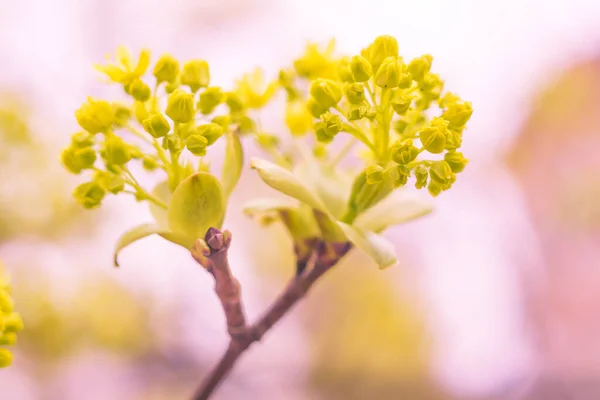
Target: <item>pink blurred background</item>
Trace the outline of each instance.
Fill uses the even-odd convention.
[[[434,69],[445,78],[447,88],[472,101],[475,112],[465,136],[464,152],[472,161],[453,189],[436,199],[434,214],[385,233],[396,244],[402,265],[382,272],[356,251],[333,273],[324,279],[302,305],[248,352],[214,398],[223,399],[594,399],[600,398],[600,160],[600,4],[598,0],[414,1],[309,1],[244,0],[198,1],[0,0],[0,108],[25,123],[0,125],[0,254],[12,276],[15,295],[26,324],[13,367],[0,371],[0,398],[13,400],[48,399],[186,399],[226,346],[225,324],[209,278],[185,253],[153,237],[124,251],[119,271],[111,268],[112,245],[125,228],[150,220],[150,213],[130,199],[111,198],[101,210],[91,213],[79,211],[68,195],[77,181],[61,169],[57,154],[77,128],[73,112],[88,95],[111,96],[115,89],[103,84],[92,67],[121,44],[136,50],[147,46],[157,55],[167,51],[182,59],[200,57],[210,61],[214,82],[225,85],[257,65],[271,75],[301,53],[307,40],[324,42],[335,36],[339,51],[354,54],[380,33],[397,36],[403,56],[434,54]],[[279,227],[263,228],[241,215],[243,202],[269,190],[247,169],[232,202],[225,225],[235,233],[231,262],[244,288],[248,313],[254,318],[276,295],[292,271],[292,255],[274,253],[260,247],[261,240],[279,241],[288,246]],[[262,116],[272,132],[283,128],[278,119]],[[9,136],[15,129],[28,139],[19,143]]]

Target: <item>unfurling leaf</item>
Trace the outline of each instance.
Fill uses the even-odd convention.
[[[289,171],[277,165],[262,159],[254,158],[251,163],[252,168],[258,170],[261,179],[267,184],[273,188],[289,196],[294,198],[311,207],[326,213],[328,212],[326,208],[322,202],[312,190]]]
[[[169,231],[167,229],[163,228],[156,224],[142,224],[131,229],[122,234],[117,241],[114,252],[114,265],[119,267],[118,260],[118,255],[122,249],[139,240],[151,235],[156,234],[173,243],[181,246],[189,250],[193,247],[194,241]]]
[[[360,229],[349,225],[339,221],[338,224],[348,238],[355,246],[364,252],[376,262],[381,270],[382,269],[395,265],[397,261],[393,244],[377,234],[367,231],[363,231]]]
[[[160,227],[169,230],[168,211],[164,208],[157,205],[153,202],[149,202],[149,207],[150,211],[156,222]],[[172,195],[170,190],[168,181],[164,181],[157,184],[151,193],[157,198],[166,204],[169,204]]]
[[[223,191],[226,198],[229,196],[235,187],[241,175],[244,158],[242,145],[238,134],[233,131],[226,132],[226,147],[222,178]]]
[[[169,205],[168,214],[169,225],[172,232],[184,236],[189,240],[194,241],[199,238],[203,238],[210,227],[220,228],[225,214],[225,201],[220,183],[213,175],[203,172],[199,172],[192,175],[179,184],[173,194]]]

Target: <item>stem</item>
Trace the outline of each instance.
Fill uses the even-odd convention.
[[[332,167],[336,165],[350,152],[352,148],[355,144],[357,140],[354,136],[347,141],[339,152],[333,159],[330,164],[331,168]]]
[[[300,299],[304,297],[312,285],[344,256],[350,248],[349,243],[333,243],[329,244],[321,243],[317,246],[302,273],[294,276],[280,295],[253,325],[246,325],[243,310],[239,285],[231,273],[227,259],[227,253],[231,240],[230,232],[210,228],[204,242],[198,240],[192,252],[194,258],[208,269],[213,275],[216,282],[215,289],[225,311],[229,333],[231,338],[227,349],[217,365],[211,370],[194,396],[193,400],[207,400],[222,381],[229,373],[239,358],[251,344],[261,339]],[[229,296],[224,297],[217,288],[228,287],[235,288],[229,292]]]
[[[359,125],[354,121],[348,120],[339,106],[338,104],[333,108],[338,111],[344,119],[346,119],[349,124],[344,124],[344,131],[346,131],[364,144],[375,153],[375,148],[373,145],[364,133]]]

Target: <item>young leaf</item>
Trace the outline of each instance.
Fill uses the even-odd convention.
[[[274,198],[257,198],[259,199],[254,199],[246,203],[243,208],[243,212],[247,215],[251,217],[260,216],[263,214],[281,210],[292,209],[297,208],[298,204],[293,201],[288,199]]]
[[[342,174],[332,168],[321,163],[315,159],[308,160],[298,165],[294,172],[297,176],[311,188],[319,197],[327,208],[329,212],[334,218],[339,219],[344,215],[347,205],[347,200],[350,194],[350,183],[344,180]]]
[[[241,175],[243,164],[243,150],[239,136],[235,131],[229,131],[226,135],[226,147],[222,178],[223,191],[226,198],[229,196],[235,187]]]
[[[313,208],[323,212],[328,213],[327,209],[317,195],[295,176],[289,171],[263,159],[253,158],[251,165],[252,168],[257,169],[262,180],[267,184],[277,190],[304,203]]]
[[[142,224],[131,229],[122,234],[117,241],[114,252],[114,265],[119,267],[118,260],[118,255],[122,249],[137,241],[153,234],[157,234],[165,239],[183,247],[189,250],[193,247],[194,242],[172,232],[168,231],[156,224]]]
[[[397,263],[394,245],[384,238],[372,232],[367,231],[363,231],[358,228],[349,225],[339,221],[338,224],[342,229],[347,237],[355,246],[363,251],[377,263],[380,269],[384,269]]]
[[[161,228],[167,229],[169,228],[168,217],[168,211],[152,202],[148,202],[150,211],[156,222]],[[168,181],[165,181],[158,183],[152,191],[152,195],[153,195],[162,201],[166,204],[169,204],[171,196],[171,192],[169,186]]]
[[[169,225],[172,231],[193,241],[199,238],[203,238],[210,227],[220,228],[222,222],[225,214],[225,201],[220,183],[213,175],[203,172],[199,172],[192,175],[179,184],[172,196],[168,211],[168,215]]]
[[[423,199],[419,196],[414,195],[400,189],[398,189],[382,201],[358,216],[354,225],[365,231],[380,232],[390,227],[408,222],[428,214],[433,211],[432,203]]]

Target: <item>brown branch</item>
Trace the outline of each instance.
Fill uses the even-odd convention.
[[[275,325],[300,299],[304,297],[312,285],[344,256],[351,247],[348,243],[329,244],[319,243],[309,260],[299,260],[305,267],[301,273],[293,277],[284,290],[275,301],[253,325],[246,326],[239,283],[232,275],[227,262],[227,253],[231,239],[230,234],[211,228],[207,234],[205,242],[207,246],[199,242],[193,252],[194,258],[208,269],[214,275],[216,283],[215,289],[224,309],[231,338],[227,350],[219,362],[206,378],[194,396],[194,400],[207,400],[219,384],[229,373],[238,359],[251,344],[261,339],[265,333]]]

